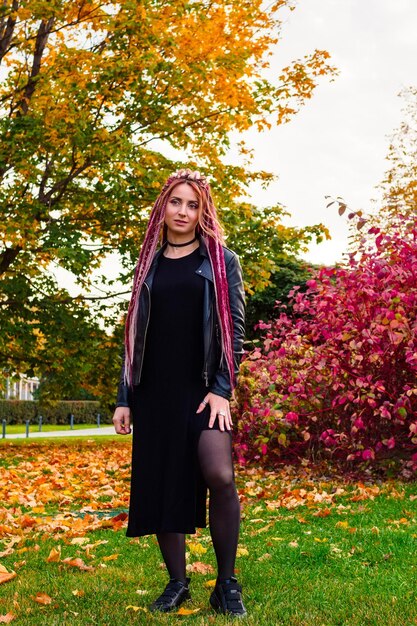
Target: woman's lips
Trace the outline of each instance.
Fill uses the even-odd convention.
[[[187,222],[179,220],[174,220],[175,223],[178,224],[184,225],[188,223]]]

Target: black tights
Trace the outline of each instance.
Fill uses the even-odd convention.
[[[219,579],[226,579],[233,575],[238,541],[240,518],[240,505],[234,481],[234,475],[231,450],[231,438],[228,433],[215,430],[204,430],[200,436],[198,447],[198,459],[202,473],[209,490],[209,520],[210,530],[217,561]],[[185,581],[185,535],[180,533],[162,533],[157,535],[158,543],[170,577]]]

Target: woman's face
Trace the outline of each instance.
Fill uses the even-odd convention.
[[[186,183],[181,183],[173,189],[168,199],[165,215],[165,223],[167,227],[167,233],[168,239],[176,243],[184,242],[190,239],[194,236],[196,226],[198,222],[200,210],[198,197],[190,185]]]

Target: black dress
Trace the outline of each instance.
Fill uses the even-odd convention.
[[[202,262],[198,248],[189,255],[174,260],[161,255],[152,285],[150,318],[147,333],[140,384],[134,388],[132,396],[133,435],[131,493],[127,537],[166,532],[194,533],[196,527],[206,527],[206,488],[197,463],[197,445],[201,431],[208,428],[210,410],[208,405],[201,413],[195,414],[198,406],[207,393],[202,376],[204,354],[203,339],[203,307],[204,279],[196,271]]]

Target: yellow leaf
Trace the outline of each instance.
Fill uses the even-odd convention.
[[[117,560],[119,554],[113,554],[111,555],[105,556],[101,559],[104,561],[108,561]]]
[[[244,556],[248,556],[249,554],[249,552],[247,548],[243,547],[238,547],[236,555],[238,557]]]
[[[126,610],[132,610],[135,612],[142,611],[146,613],[148,613],[148,609],[145,607],[141,607],[132,605],[128,605],[126,608]]]
[[[58,548],[52,548],[49,555],[46,560],[48,562],[59,562],[61,558],[61,545],[59,545]]]
[[[187,546],[191,554],[197,555],[201,555],[206,553],[208,548],[204,548],[201,543],[191,543]]]
[[[203,586],[207,588],[211,588],[215,587],[217,581],[216,579],[213,579],[206,581]]]
[[[192,609],[187,609],[183,607],[181,607],[177,612],[176,614],[179,615],[191,615],[196,613],[200,611],[200,608]]]
[[[335,524],[336,529],[337,528],[343,528],[345,529],[349,528],[349,525],[348,521],[340,521]]]
[[[83,597],[85,595],[85,591],[76,589],[72,591],[72,594],[77,597]]]

